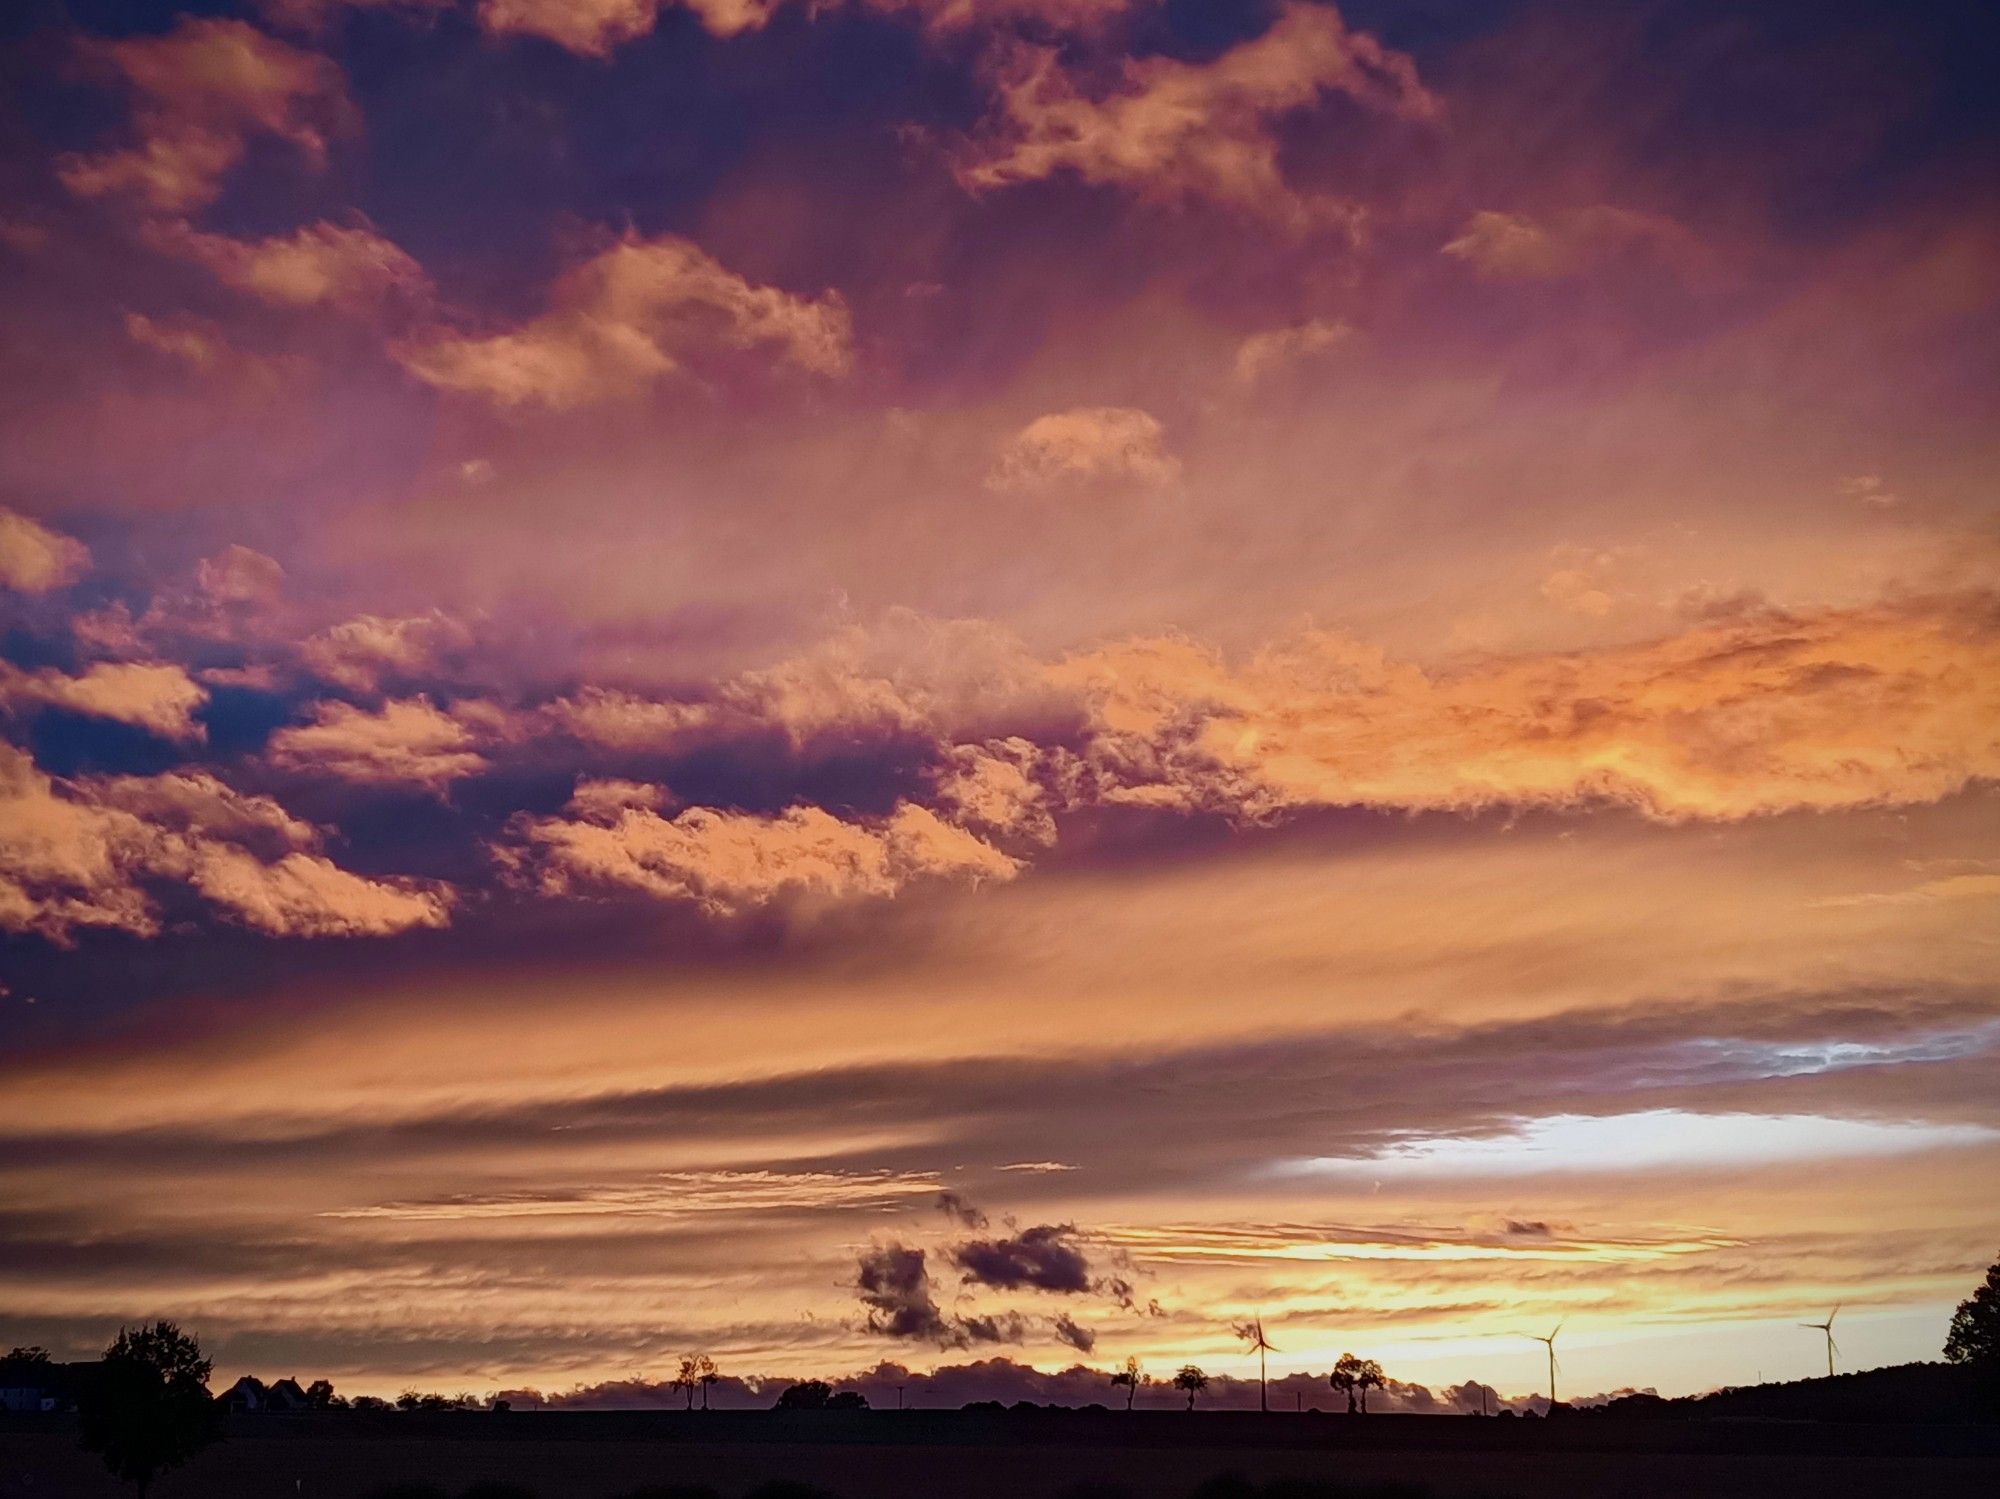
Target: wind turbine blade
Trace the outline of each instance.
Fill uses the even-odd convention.
[[[1842,1304],[1836,1304],[1826,1321],[1829,1328],[1840,1310]]]
[[[1828,1341],[1830,1349],[1835,1356],[1839,1356],[1840,1352],[1837,1342],[1829,1335]]]

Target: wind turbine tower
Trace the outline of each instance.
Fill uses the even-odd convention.
[[[1822,1331],[1825,1338],[1828,1377],[1833,1377],[1835,1370],[1835,1360],[1837,1348],[1831,1329],[1841,1305],[1837,1304],[1823,1323],[1800,1324],[1801,1327]]]
[[[1543,1342],[1547,1347],[1549,1367],[1549,1396],[1551,1411],[1557,1403],[1557,1382],[1558,1364],[1554,1348],[1555,1340],[1564,1323],[1559,1322],[1548,1336],[1529,1335],[1533,1340]]]
[[[1264,1332],[1260,1314],[1257,1318],[1239,1328],[1238,1332],[1259,1355],[1260,1383],[1260,1410],[1268,1412],[1268,1391],[1266,1369],[1266,1355],[1268,1351],[1277,1351],[1274,1345],[1270,1344]]]

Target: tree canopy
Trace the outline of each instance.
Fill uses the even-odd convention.
[[[1991,1371],[2000,1371],[2000,1261],[1987,1270],[1984,1282],[1954,1312],[1943,1353],[1950,1362],[1979,1366]]]
[[[206,1389],[212,1366],[195,1339],[170,1322],[160,1321],[149,1327],[123,1330],[104,1353],[102,1363],[80,1392],[81,1446],[100,1455],[113,1476],[135,1485],[142,1499],[156,1474],[181,1465],[220,1436],[221,1411]]]

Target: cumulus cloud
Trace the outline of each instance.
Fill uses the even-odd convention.
[[[355,116],[339,70],[328,58],[289,46],[239,20],[184,16],[169,34],[116,40],[86,39],[80,46],[86,62],[121,84],[133,101],[134,146],[102,153],[64,157],[57,169],[64,186],[80,196],[128,195],[157,212],[183,212],[206,205],[218,195],[225,174],[241,160],[252,137],[270,136],[290,143],[315,167],[324,161],[330,138],[350,128]]]
[[[657,750],[669,748],[683,741],[689,733],[714,722],[714,710],[706,704],[656,700],[614,689],[587,687],[541,706],[537,716],[552,731],[613,750]]]
[[[1594,267],[1626,258],[1691,269],[1701,258],[1701,244],[1683,225],[1659,215],[1599,204],[1541,217],[1489,210],[1476,213],[1441,252],[1467,264],[1480,278],[1495,281],[1553,280],[1574,276]]]
[[[291,307],[323,306],[354,313],[369,312],[394,296],[417,300],[429,295],[429,282],[420,264],[362,220],[349,226],[322,222],[303,227],[292,234],[250,241],[202,232],[180,223],[155,227],[148,236],[159,247],[201,265],[223,283],[268,304]]]
[[[383,935],[447,922],[451,893],[441,885],[415,881],[367,879],[340,869],[318,852],[318,832],[267,798],[240,794],[204,773],[55,781],[13,747],[0,744],[0,928],[68,942],[79,929],[104,928],[151,936],[160,926],[154,886],[180,885],[241,924],[279,936]]]
[[[808,298],[752,283],[726,268],[689,240],[670,235],[647,239],[631,234],[568,271],[551,288],[547,311],[513,331],[482,335],[436,330],[398,346],[397,357],[414,376],[441,388],[477,395],[502,406],[539,405],[560,408],[634,395],[704,351],[762,349],[807,371],[828,377],[845,374],[851,359],[851,321],[845,304],[836,292]]]
[[[24,704],[43,705],[139,727],[171,741],[200,741],[206,732],[192,714],[208,701],[208,693],[178,665],[99,662],[74,677],[47,667],[28,673],[0,660],[0,703],[11,707]]]
[[[69,585],[82,575],[91,558],[85,545],[11,510],[0,508],[0,586],[22,593],[44,594]]]
[[[1238,347],[1233,364],[1234,376],[1239,383],[1247,386],[1336,349],[1351,340],[1353,329],[1344,322],[1311,319],[1294,325],[1260,331],[1246,337]]]
[[[357,783],[382,785],[401,784],[437,791],[457,779],[483,772],[489,762],[474,749],[474,735],[459,719],[437,708],[426,696],[392,701],[373,711],[342,702],[323,702],[313,709],[311,722],[281,730],[270,739],[270,755],[273,762],[287,769],[325,774]]]
[[[363,614],[338,623],[309,637],[300,647],[299,662],[319,678],[356,692],[377,692],[385,681],[408,680],[438,672],[449,657],[471,645],[471,633],[462,622],[435,610],[422,616],[391,617]]]
[[[648,807],[591,800],[575,808],[584,815],[573,818],[523,818],[515,826],[519,846],[507,854],[543,892],[556,894],[625,888],[667,900],[690,901],[717,915],[733,914],[790,895],[836,900],[892,896],[912,883],[927,880],[1005,880],[1019,871],[1019,862],[922,807],[903,802],[887,818],[849,822],[813,806],[795,806],[771,816],[694,806],[668,818]]]
[[[1142,197],[1169,202],[1203,199],[1259,215],[1304,218],[1313,207],[1282,179],[1273,124],[1336,91],[1373,112],[1411,119],[1429,119],[1438,109],[1407,56],[1384,47],[1372,35],[1350,31],[1334,8],[1290,3],[1267,32],[1202,63],[1163,57],[1123,60],[1112,88],[1098,91],[1052,47],[1021,44],[1008,51],[998,74],[996,108],[958,163],[959,178],[970,189],[985,190],[1062,176],[1127,189]]]
[[[1072,484],[1108,483],[1156,486],[1174,483],[1180,473],[1179,461],[1166,450],[1162,423],[1144,410],[1118,407],[1083,407],[1037,417],[1014,435],[1004,447],[988,480],[989,487],[1004,490],[1048,491]]]
[[[1415,810],[1624,802],[1658,818],[1737,818],[1771,812],[1930,801],[2000,773],[1991,725],[2000,715],[2000,611],[1989,596],[1896,600],[1879,606],[1727,619],[1659,640],[1582,652],[1496,658],[1452,669],[1428,670],[1336,633],[1311,630],[1232,667],[1216,652],[1184,638],[1139,639],[1072,658],[1055,672],[1090,696],[1099,730],[1078,796],[1261,816],[1309,805],[1380,806]]]

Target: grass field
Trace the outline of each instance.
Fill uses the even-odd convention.
[[[652,1487],[684,1486],[735,1499],[769,1483],[803,1484],[841,1499],[1183,1499],[1219,1475],[1239,1475],[1252,1494],[1273,1481],[1311,1487],[1275,1490],[1271,1499],[1325,1499],[1394,1484],[1424,1495],[1502,1498],[1812,1495],[1812,1499],[1913,1494],[1929,1499],[1988,1499],[2000,1490],[2000,1427],[1840,1426],[1794,1423],[1569,1421],[1542,1423],[1435,1417],[1369,1417],[1239,1413],[883,1412],[824,1414],[619,1412],[237,1419],[227,1441],[156,1484],[153,1499],[362,1499],[397,1485],[420,1485],[453,1497],[481,1483],[545,1499],[613,1499]],[[20,1419],[0,1428],[0,1499],[109,1499],[121,1493],[61,1423]]]

